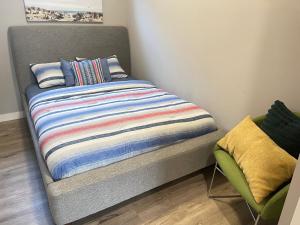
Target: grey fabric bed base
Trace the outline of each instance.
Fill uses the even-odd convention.
[[[80,219],[93,214],[129,199],[152,189],[206,167],[214,163],[214,159],[212,155],[212,150],[217,140],[225,134],[220,130],[212,133],[163,148],[152,152],[143,154],[111,165],[93,170],[80,174],[55,182],[53,181],[44,161],[41,156],[36,135],[31,118],[28,111],[26,100],[24,95],[23,102],[27,119],[34,144],[38,161],[48,198],[49,206],[54,220],[57,225],[63,225]]]
[[[24,26],[10,27],[8,32],[12,59],[24,108],[35,149],[37,158],[47,194],[50,209],[55,223],[60,225],[72,222],[105,209],[173,180],[203,168],[213,163],[212,150],[214,145],[224,132],[220,130],[203,136],[147,153],[104,167],[96,169],[58,181],[54,182],[40,153],[38,141],[28,109],[25,93],[26,86],[35,83],[29,68],[29,63],[50,62],[62,58],[72,58],[76,56],[99,57],[117,54],[124,69],[130,74],[130,53],[128,33],[125,27],[87,26],[47,26],[40,25],[36,26]]]

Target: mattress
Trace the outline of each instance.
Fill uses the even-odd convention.
[[[157,88],[149,82],[145,81],[131,80],[133,81],[121,81],[87,86],[58,89],[40,93],[31,98],[29,102],[29,109],[39,141],[42,156],[54,180],[58,180],[93,169],[104,166],[170,145],[182,141],[203,135],[217,130],[214,119],[207,111],[193,104]]]

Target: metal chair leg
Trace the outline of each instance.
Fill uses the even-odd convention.
[[[223,196],[213,195],[211,192],[214,180],[216,173],[216,171],[218,171],[224,176],[225,176],[222,170],[218,167],[218,163],[216,162],[214,169],[213,175],[210,185],[208,193],[208,197],[213,199],[222,198],[239,198],[242,196],[240,195],[229,195]]]
[[[260,215],[258,215],[255,221],[255,224],[253,225],[258,225],[258,224],[260,220]]]
[[[211,198],[212,198],[211,190],[212,188],[215,175],[217,168],[218,164],[216,161],[215,165],[212,179],[210,185],[208,193],[208,197]]]
[[[243,196],[239,195],[233,195],[221,196],[213,195],[211,192],[215,176],[216,176],[216,171],[218,171],[224,176],[225,176],[222,170],[218,167],[218,163],[216,162],[214,169],[213,176],[210,185],[208,193],[208,197],[213,199],[222,198],[239,198]],[[250,212],[252,217],[255,222],[255,224],[253,225],[258,225],[261,216],[258,213],[257,217],[255,217],[253,212],[249,204],[245,201],[246,204]]]
[[[255,223],[254,225],[257,225],[259,221],[261,216],[259,215],[261,214],[257,214],[256,218],[254,215],[254,213],[249,204],[245,201],[248,208]]]
[[[255,217],[253,212],[249,204],[245,201],[246,204],[249,210],[254,221],[256,221],[257,218]]]

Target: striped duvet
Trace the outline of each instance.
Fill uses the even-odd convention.
[[[54,180],[58,180],[96,168],[100,167],[166,146],[187,139],[203,135],[216,130],[216,126],[214,120],[209,113],[195,105],[155,87],[150,82],[133,80],[135,81],[123,81],[51,90],[37,95],[30,99],[29,107],[39,141],[41,153]]]

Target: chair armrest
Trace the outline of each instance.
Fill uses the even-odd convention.
[[[274,194],[266,203],[261,213],[262,218],[268,220],[278,220],[280,216],[289,188],[290,184],[288,184]]]

